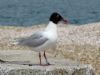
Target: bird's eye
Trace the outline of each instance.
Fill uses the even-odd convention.
[[[59,17],[59,15],[56,16]]]

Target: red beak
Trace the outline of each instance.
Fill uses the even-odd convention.
[[[62,22],[63,20],[64,24],[67,24],[69,22],[67,20],[63,19]]]

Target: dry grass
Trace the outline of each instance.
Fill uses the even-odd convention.
[[[75,26],[69,25],[67,26],[63,25],[65,26],[60,26],[58,27],[59,37],[56,50],[54,51],[56,52],[55,56],[72,60],[80,62],[80,63],[91,64],[94,68],[97,74],[98,75],[100,75],[100,25],[99,25],[100,23],[92,23],[94,24],[79,26]],[[32,33],[37,31],[38,29],[41,30],[46,26],[44,25],[40,26],[39,24],[38,26],[26,27],[28,28],[22,27],[2,27],[1,25],[0,30],[0,50],[21,50],[28,49],[28,48],[17,46],[13,44],[11,43],[13,43],[13,39],[15,38],[28,36],[32,34]],[[50,53],[54,53],[53,51],[49,51]]]

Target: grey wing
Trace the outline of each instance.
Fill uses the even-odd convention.
[[[22,45],[32,47],[37,47],[44,44],[46,41],[47,43],[48,38],[45,37],[41,34],[39,33],[35,34],[37,33],[34,34],[31,36],[27,38],[24,38],[19,41],[19,45]]]
[[[29,39],[33,38],[31,39],[37,39],[43,36],[42,33],[44,31],[39,31],[41,32],[37,32],[30,36]]]
[[[42,33],[43,32],[37,32],[32,35],[28,37],[22,38],[18,38],[19,43],[22,43],[27,40],[32,39],[37,39],[43,36]]]

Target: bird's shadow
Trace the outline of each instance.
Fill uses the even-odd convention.
[[[4,61],[0,63],[9,64],[21,65],[34,66],[47,66],[52,65],[54,64],[45,65],[47,64],[39,65],[41,64],[32,63],[29,61]]]
[[[0,63],[4,64],[2,63],[6,64],[10,64],[23,65],[34,66],[38,65],[37,66],[40,64],[31,63],[30,61],[4,61]]]

